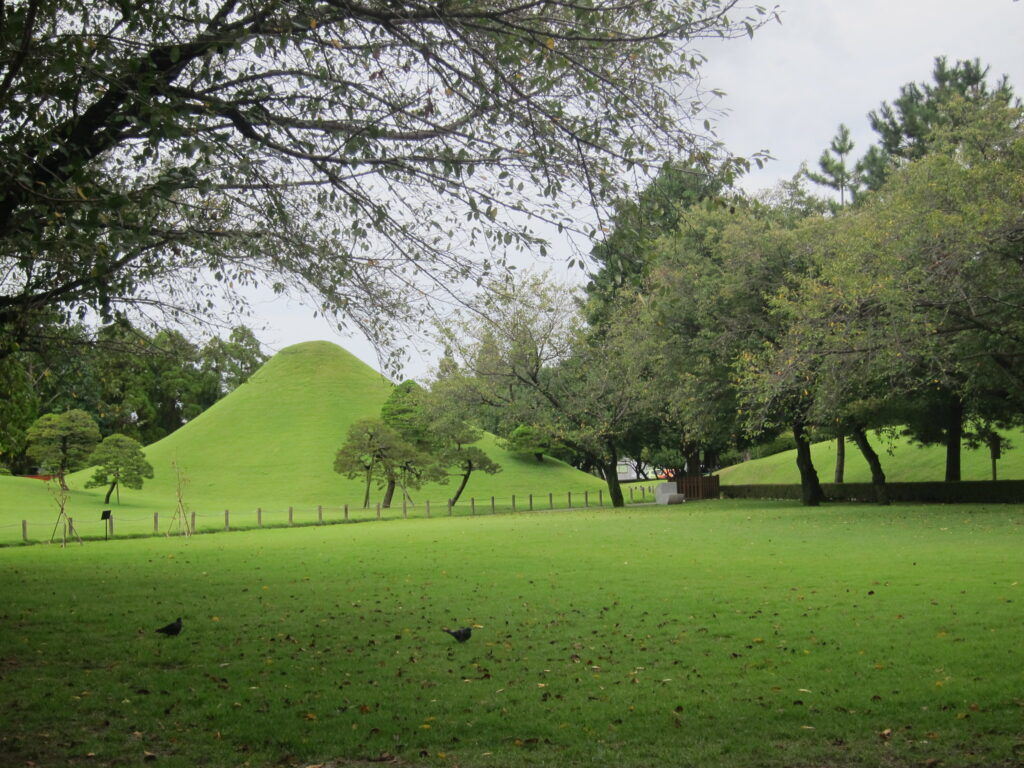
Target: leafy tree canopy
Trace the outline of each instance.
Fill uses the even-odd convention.
[[[648,258],[653,242],[659,237],[672,234],[689,208],[714,198],[728,185],[724,173],[710,173],[707,169],[671,162],[665,164],[651,183],[634,199],[629,198],[616,201],[610,224],[612,231],[592,248],[591,257],[597,266],[586,288],[588,297],[587,315],[590,323],[599,324],[608,318],[616,295],[623,290],[640,290],[647,275]]]
[[[637,353],[632,324],[626,321],[609,323],[599,338],[587,333],[572,291],[543,274],[525,275],[489,289],[476,305],[454,317],[442,330],[443,340],[455,364],[434,387],[446,393],[452,403],[464,409],[499,408],[507,420],[507,435],[519,424],[542,424],[550,427],[553,438],[580,455],[586,468],[600,470],[608,483],[611,501],[616,507],[624,504],[616,470],[622,439],[651,402],[647,386],[651,358]]]
[[[396,321],[418,317],[415,296],[455,289],[468,279],[482,279],[492,264],[465,254],[536,244],[522,217],[571,226],[558,201],[588,196],[600,201],[617,193],[621,168],[682,156],[699,165],[711,161],[717,149],[694,119],[702,110],[698,72],[704,58],[693,47],[700,39],[749,35],[775,12],[733,0],[653,0],[511,4],[489,0],[456,3],[322,0],[131,3],[29,0],[0,8],[0,352],[40,342],[39,314],[53,307],[69,318],[97,311],[104,320],[125,309],[161,306],[177,317],[205,318],[217,293],[262,283],[282,292],[297,289],[313,295],[320,311],[363,329],[376,341],[390,338]]]
[[[849,165],[847,160],[855,145],[851,137],[849,129],[845,124],[840,124],[837,133],[830,142],[829,148],[824,151],[818,161],[819,171],[806,171],[805,175],[814,183],[831,188],[840,194],[839,207],[845,206],[848,200],[853,203],[861,186],[858,169],[854,166]]]
[[[60,414],[46,414],[35,421],[27,432],[28,454],[37,461],[42,472],[57,474],[63,489],[65,473],[84,467],[95,446],[100,440],[99,429],[91,415],[80,409],[73,409]]]
[[[868,115],[872,127],[879,137],[879,144],[871,148],[858,164],[859,177],[869,189],[878,189],[893,169],[923,156],[933,149],[936,136],[943,132],[947,134],[961,124],[957,118],[957,110],[949,108],[958,100],[966,100],[978,105],[991,104],[1007,106],[1017,103],[1007,77],[1003,76],[993,86],[988,83],[990,68],[983,65],[979,59],[955,61],[951,66],[946,57],[936,57],[931,82],[909,83],[902,86],[899,95],[892,103],[884,102]]]
[[[142,489],[144,478],[152,478],[154,474],[153,468],[146,459],[138,442],[129,437],[119,434],[113,434],[106,437],[95,449],[89,459],[89,463],[97,467],[93,475],[86,483],[85,488],[109,486],[104,502],[108,504],[114,489],[118,490],[118,501],[121,486],[133,489]]]

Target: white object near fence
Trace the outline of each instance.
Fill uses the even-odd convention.
[[[663,504],[663,505],[684,503],[686,499],[684,494],[679,493],[675,481],[668,483],[662,483],[655,487],[655,500],[657,504]]]

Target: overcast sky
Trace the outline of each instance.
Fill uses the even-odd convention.
[[[892,101],[906,82],[930,80],[935,57],[945,54],[950,60],[978,58],[991,67],[992,80],[1006,73],[1019,96],[1024,92],[1024,2],[1008,0],[780,0],[781,24],[772,23],[751,38],[703,45],[702,50],[710,58],[704,69],[704,86],[726,91],[720,105],[729,112],[717,120],[717,133],[730,151],[741,156],[767,149],[775,159],[763,170],[753,172],[742,183],[749,192],[773,186],[778,180],[791,177],[805,161],[813,165],[842,122],[850,128],[855,144],[853,155],[858,158],[874,140],[866,115],[883,101]],[[254,302],[256,333],[271,353],[298,342],[325,339],[341,345],[372,366],[377,367],[375,352],[365,340],[341,336],[322,320],[313,319],[311,310],[294,301],[257,298]],[[408,352],[407,376],[424,377],[433,361],[421,342],[413,342]]]

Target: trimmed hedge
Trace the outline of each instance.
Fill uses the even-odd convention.
[[[1012,480],[1006,481],[918,482],[900,482],[886,483],[890,501],[895,502],[962,503],[1024,503],[1024,481]],[[801,500],[801,485],[793,484],[723,485],[720,490],[722,498],[788,499]],[[876,499],[874,487],[871,483],[823,483],[822,488],[828,500],[873,503]]]

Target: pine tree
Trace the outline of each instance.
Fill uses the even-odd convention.
[[[846,162],[855,145],[851,138],[849,128],[844,124],[840,124],[837,133],[831,141],[828,149],[824,150],[818,161],[821,173],[805,170],[806,177],[815,183],[832,189],[838,192],[840,197],[840,206],[845,206],[848,201],[852,203],[860,189],[860,182],[857,167],[850,167]]]

